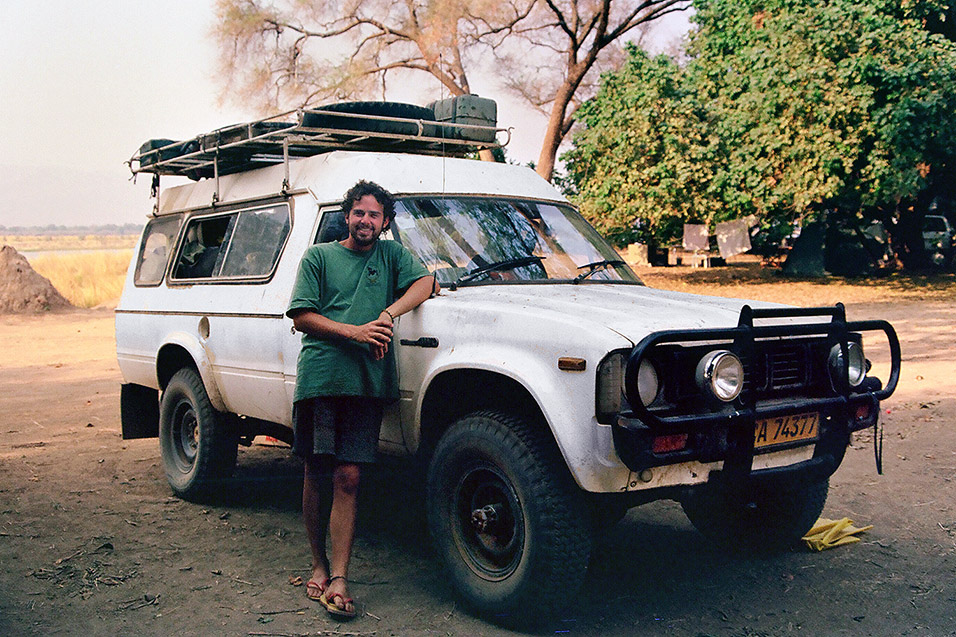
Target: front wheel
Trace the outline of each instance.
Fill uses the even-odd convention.
[[[584,576],[591,548],[588,509],[551,440],[540,430],[521,420],[497,413],[483,412],[468,415],[452,425],[438,443],[428,469],[427,490],[428,523],[437,551],[461,597],[479,612],[516,621],[527,621],[543,617],[570,599]]]
[[[780,486],[756,488],[745,494],[733,492],[724,487],[707,486],[681,502],[684,512],[701,534],[720,545],[734,550],[766,552],[783,550],[797,543],[819,518],[825,504],[828,492],[828,478],[799,485]]]
[[[216,495],[224,480],[231,476],[236,464],[238,439],[235,429],[228,427],[223,415],[212,406],[200,377],[192,368],[183,368],[173,376],[163,393],[160,408],[160,437],[161,453],[168,482],[176,495],[188,500],[201,500]]]

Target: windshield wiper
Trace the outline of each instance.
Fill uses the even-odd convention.
[[[452,291],[460,285],[469,282],[482,275],[494,271],[511,269],[528,265],[535,263],[541,264],[543,257],[532,255],[502,260],[485,265],[472,270],[458,278],[451,286]]]
[[[576,284],[592,275],[596,272],[611,266],[617,266],[626,265],[625,261],[618,259],[614,259],[610,260],[603,260],[590,263],[577,267],[581,269],[587,268],[587,271],[580,274],[575,277],[572,282]]]

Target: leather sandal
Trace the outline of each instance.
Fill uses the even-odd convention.
[[[320,601],[330,581],[331,580],[327,577],[320,582],[313,579],[309,580],[306,585],[306,593],[308,598],[314,601]]]
[[[357,614],[354,602],[351,598],[347,598],[343,595],[339,593],[332,593],[329,595],[327,589],[318,601],[324,605],[328,613],[334,616],[346,619],[354,618]],[[335,603],[336,599],[340,599],[344,607],[351,603],[353,607],[351,611],[341,608]],[[334,576],[329,579],[327,583],[327,588],[335,579],[340,579],[347,583],[345,576]]]

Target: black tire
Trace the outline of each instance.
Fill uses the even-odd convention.
[[[419,135],[420,129],[416,122],[393,122],[312,112],[303,115],[303,126],[313,128],[323,128],[342,129],[406,135]],[[398,102],[368,102],[344,102],[317,107],[317,109],[334,113],[353,114],[419,120],[434,122],[434,114],[431,109],[415,105]],[[425,124],[421,131],[424,136],[428,137],[436,135],[435,124]]]
[[[824,507],[828,492],[828,478],[791,488],[758,488],[744,498],[719,487],[707,487],[681,502],[684,512],[700,533],[720,546],[738,551],[771,552],[784,550],[796,544],[818,519]]]
[[[472,608],[504,623],[526,623],[548,618],[555,609],[573,599],[576,585],[583,580],[591,551],[590,516],[582,494],[575,485],[552,441],[528,424],[515,418],[492,412],[480,412],[466,416],[452,425],[439,441],[428,468],[426,500],[429,528],[436,548],[457,591]],[[485,517],[484,527],[477,518]]]
[[[238,437],[235,428],[229,427],[225,417],[212,406],[200,377],[192,368],[183,368],[173,376],[163,393],[160,408],[160,437],[161,453],[168,482],[176,495],[184,499],[194,501],[205,500],[218,495],[224,481],[231,476],[236,464]]]

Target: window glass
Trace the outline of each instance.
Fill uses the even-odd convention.
[[[224,277],[245,276],[264,276],[269,274],[278,258],[290,228],[289,205],[281,204],[272,207],[243,211],[239,215],[219,274]]]
[[[626,265],[602,262],[619,261],[620,257],[580,215],[570,207],[553,204],[495,199],[455,197],[427,198],[404,198],[396,202],[395,230],[399,238],[443,284],[455,282],[461,277],[495,264],[502,266],[475,277],[476,281],[499,280],[571,280],[594,269],[586,278],[594,280],[640,281]],[[540,260],[511,267],[506,264],[509,260],[540,256]]]
[[[929,232],[946,232],[946,222],[942,217],[936,216],[928,216],[924,218],[924,231]]]
[[[224,246],[228,244],[228,239],[231,235],[236,214],[223,216],[211,217],[190,220],[187,226],[174,273],[174,278],[181,279],[209,278],[218,275],[225,252]]]
[[[211,217],[196,218],[189,221],[174,272],[174,279],[236,278],[241,277],[266,277],[271,273],[289,233],[291,222],[289,204],[278,204],[273,206],[258,208]]]
[[[338,208],[330,208],[323,212],[315,242],[317,244],[344,240],[348,235],[348,231],[343,212]]]
[[[155,285],[161,282],[165,273],[171,249],[179,230],[182,220],[180,215],[156,218],[150,221],[144,230],[144,235],[133,282],[138,285]]]

